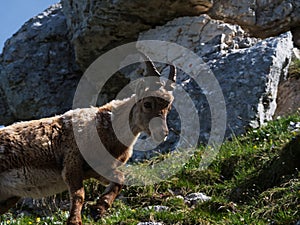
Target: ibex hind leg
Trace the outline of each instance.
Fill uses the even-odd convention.
[[[5,213],[11,208],[13,208],[20,199],[20,197],[14,196],[12,197],[11,197],[5,200],[1,200],[0,203],[0,215]]]

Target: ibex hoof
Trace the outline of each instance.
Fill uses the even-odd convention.
[[[82,221],[80,220],[75,219],[73,220],[74,219],[70,219],[67,221],[67,225],[82,225]]]
[[[90,211],[90,213],[92,217],[95,221],[97,221],[102,218],[105,214],[107,209],[105,206],[100,205],[96,205],[92,207]]]

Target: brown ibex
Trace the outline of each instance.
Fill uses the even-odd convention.
[[[101,140],[106,150],[118,161],[125,164],[132,154],[132,147],[140,132],[146,132],[154,139],[159,142],[163,141],[168,134],[168,128],[166,122],[166,117],[170,109],[173,99],[172,90],[176,75],[175,65],[170,66],[169,80],[165,83],[161,82],[159,78],[159,73],[150,59],[144,55],[147,68],[147,76],[154,76],[156,80],[152,86],[144,80],[140,81],[135,94],[125,100],[115,100],[103,106],[71,110],[61,115],[43,119],[17,123],[0,129],[0,214],[5,213],[18,202],[20,198],[25,197],[39,198],[56,194],[68,189],[71,203],[70,212],[67,224],[82,224],[81,217],[81,212],[85,196],[83,184],[83,180],[94,177],[100,180],[102,184],[108,185],[105,192],[100,197],[93,209],[96,214],[95,219],[100,218],[112,204],[121,190],[124,180],[124,176],[114,164],[106,165],[113,171],[117,181],[112,181],[98,174],[84,159],[76,143],[73,129],[74,125],[73,121],[79,121],[82,127],[91,123],[95,125],[97,135]],[[113,121],[117,123],[120,130],[128,121],[132,133],[127,145],[120,141],[114,131]],[[125,111],[129,113],[129,117],[124,116]],[[117,133],[127,132],[121,130]]]

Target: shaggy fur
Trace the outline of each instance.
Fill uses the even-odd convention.
[[[19,198],[26,197],[40,198],[69,190],[71,204],[68,224],[81,224],[81,211],[84,200],[83,180],[93,177],[99,179],[103,184],[108,186],[105,192],[100,198],[94,208],[96,219],[102,216],[111,205],[121,190],[124,179],[123,174],[116,168],[125,163],[131,156],[133,146],[140,132],[144,131],[157,141],[163,141],[168,134],[168,129],[166,123],[166,117],[174,97],[167,91],[165,86],[161,84],[160,89],[148,92],[147,88],[140,91],[145,97],[135,95],[130,98],[119,101],[113,101],[101,107],[71,110],[62,115],[33,121],[17,123],[0,130],[0,214],[5,213],[18,202]],[[100,138],[105,149],[98,149],[100,155],[106,149],[115,159],[117,163],[100,160],[103,167],[113,171],[115,180],[111,181],[95,172],[84,159],[75,140],[74,125],[78,133],[82,132],[82,140],[88,146],[88,141],[94,138],[84,131],[91,126],[96,127],[97,134]],[[133,135],[128,135],[128,131],[124,128],[128,122]],[[160,118],[153,126],[150,121],[154,118]],[[119,134],[123,134],[122,143],[119,139]],[[119,131],[116,136],[115,130]],[[124,116],[129,114],[129,118]]]

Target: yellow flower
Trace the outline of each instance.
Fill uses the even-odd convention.
[[[38,223],[41,221],[40,217],[37,217],[36,220],[37,224]]]
[[[8,220],[6,222],[7,224],[11,224],[9,223],[12,221]]]
[[[32,224],[31,220],[30,222],[29,220],[28,224]]]

